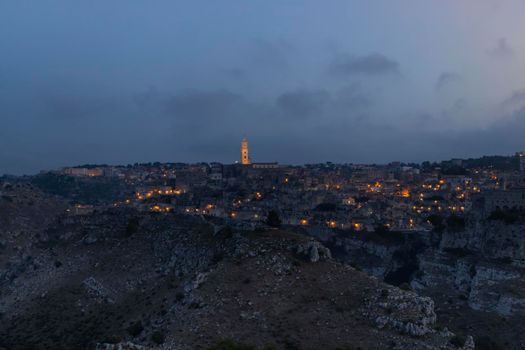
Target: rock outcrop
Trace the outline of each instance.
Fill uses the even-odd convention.
[[[107,343],[100,343],[96,345],[95,350],[148,350],[149,348],[129,342],[122,342],[120,343],[113,344]]]
[[[321,260],[326,260],[332,258],[330,250],[324,246],[319,242],[311,240],[304,243],[299,244],[296,249],[296,253],[305,257],[311,262],[317,262]]]

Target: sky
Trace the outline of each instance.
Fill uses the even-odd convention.
[[[277,161],[288,164],[323,162],[358,163],[416,162],[499,154],[506,155],[525,149],[525,0],[286,0],[186,0],[89,0],[6,0],[0,2],[0,174],[26,174],[78,164],[125,164],[139,162],[183,162],[218,161],[231,164],[239,158],[240,139],[248,137],[252,161]]]

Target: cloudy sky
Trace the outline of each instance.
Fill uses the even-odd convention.
[[[158,1],[121,0],[63,1],[55,0],[14,1],[0,1],[0,173],[22,174],[74,164],[95,163],[122,164],[151,161],[236,161],[240,139],[246,134],[249,140],[254,161],[276,161],[295,164],[311,162],[375,162],[436,160],[492,154],[512,154],[525,146],[525,0],[290,0]]]

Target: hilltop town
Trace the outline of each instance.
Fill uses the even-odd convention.
[[[70,214],[86,214],[100,207],[132,207],[140,211],[204,215],[226,219],[232,226],[252,229],[265,222],[269,211],[277,211],[282,224],[303,226],[309,230],[337,229],[358,231],[373,231],[379,226],[391,231],[406,232],[427,232],[440,225],[444,219],[454,220],[462,226],[465,214],[482,211],[488,215],[498,209],[524,208],[525,160],[521,152],[514,157],[496,157],[474,160],[456,159],[439,163],[407,164],[396,162],[385,165],[366,165],[325,163],[300,166],[281,165],[276,162],[266,163],[251,162],[248,152],[248,142],[245,138],[241,143],[240,161],[234,164],[206,163],[191,164],[175,163],[154,163],[123,166],[82,166],[65,168],[57,171],[45,171],[31,178],[31,182],[44,191],[65,196],[71,200]]]
[[[520,349],[525,343],[523,318],[525,314],[525,160],[524,155],[445,161],[440,163],[368,165],[326,163],[298,166],[254,162],[249,155],[248,140],[242,139],[238,164],[207,164],[157,163],[122,166],[96,165],[77,166],[20,177],[3,176],[0,181],[0,312],[7,321],[0,329],[0,347],[16,349],[44,344],[50,348],[142,349],[147,348],[176,349],[213,348],[214,344],[229,341],[281,349],[374,349],[374,336],[384,349]],[[317,326],[323,325],[323,337],[313,337]],[[82,324],[83,334],[71,329],[70,324]],[[265,310],[267,303],[282,306]]]

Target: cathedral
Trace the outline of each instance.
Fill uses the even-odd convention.
[[[252,162],[249,156],[249,149],[247,137],[243,138],[241,142],[240,155],[240,164],[245,166],[249,166],[254,169],[274,169],[279,167],[279,166],[277,162],[265,163],[252,163]]]
[[[249,152],[248,141],[245,136],[241,142],[241,156],[240,163],[243,165],[247,165],[251,164],[251,162],[249,156]]]

